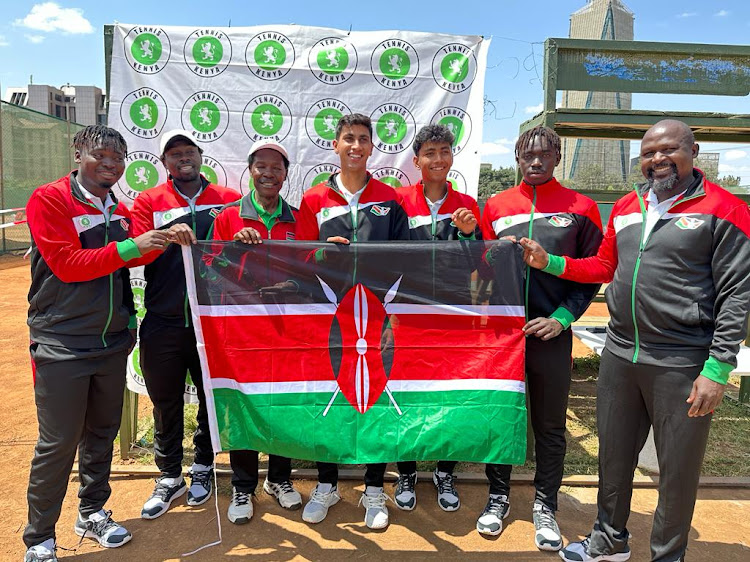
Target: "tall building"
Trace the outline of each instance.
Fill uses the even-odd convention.
[[[32,84],[21,88],[7,88],[5,94],[4,101],[60,118],[85,125],[106,124],[107,120],[105,103],[106,97],[100,88],[93,86],[72,86],[68,85],[58,88],[47,85]]]
[[[596,167],[602,171],[603,178],[627,178],[629,170],[630,142],[626,141],[610,140],[564,138],[562,144],[562,159],[557,171],[557,176],[566,179],[572,179],[585,168]],[[571,14],[569,37],[579,39],[616,40],[634,40],[634,14],[619,0],[588,0],[586,6]],[[631,109],[632,95],[627,93],[570,91],[563,91],[562,107],[571,108],[623,109]]]

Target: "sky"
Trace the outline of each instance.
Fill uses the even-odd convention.
[[[33,75],[33,83],[60,86],[65,84],[105,86],[103,25],[114,23],[201,26],[246,26],[290,23],[365,31],[397,29],[465,35],[480,35],[491,39],[484,95],[492,102],[493,110],[486,112],[483,132],[482,161],[505,166],[513,165],[513,149],[520,124],[541,110],[544,39],[568,36],[570,14],[585,5],[586,0],[563,0],[539,2],[496,0],[490,8],[490,2],[470,0],[429,2],[380,0],[376,2],[289,0],[278,2],[226,0],[168,2],[61,0],[49,2],[20,1],[3,2],[4,23],[0,23],[0,89],[25,86]],[[750,3],[746,0],[684,1],[625,0],[625,4],[635,15],[635,40],[748,45],[750,34]],[[633,109],[708,111],[750,114],[750,97],[718,96],[663,96],[634,94]],[[702,151],[720,152],[720,175],[741,175],[743,185],[750,185],[750,144],[701,144]],[[631,155],[638,154],[639,144],[631,143]]]

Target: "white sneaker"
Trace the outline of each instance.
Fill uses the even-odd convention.
[[[276,498],[280,506],[285,509],[294,510],[301,508],[302,504],[302,499],[300,494],[293,486],[290,480],[280,483],[275,483],[265,480],[263,488],[266,493]]]
[[[492,536],[496,536],[501,533],[503,526],[503,520],[509,516],[510,506],[507,495],[490,494],[488,501],[482,513],[477,521],[476,528],[480,534]]]
[[[54,538],[50,538],[39,544],[28,548],[24,558],[24,562],[57,562],[57,558],[55,553],[56,547],[55,540]]]
[[[231,522],[238,525],[248,523],[253,515],[253,507],[251,494],[240,491],[233,487],[232,499],[227,512],[227,516],[230,521]]]
[[[533,505],[532,515],[535,528],[535,544],[538,549],[548,551],[559,551],[562,546],[562,539],[559,527],[556,521],[555,514],[549,507],[537,501]]]
[[[186,493],[187,487],[183,477],[180,476],[176,478],[161,477],[157,479],[153,493],[145,503],[141,512],[141,517],[145,519],[154,519],[165,513],[169,508],[172,502]]]
[[[445,511],[455,511],[459,509],[460,505],[460,499],[455,486],[455,477],[452,473],[440,472],[436,469],[433,473],[433,482],[437,489],[437,500],[440,508]]]
[[[312,523],[320,523],[326,518],[329,507],[333,506],[341,499],[336,485],[328,483],[318,483],[311,493],[310,499],[304,508],[302,517],[305,522]]]
[[[582,541],[569,543],[568,546],[558,552],[559,556],[566,562],[625,562],[630,559],[631,553],[630,548],[626,545],[623,552],[613,554],[593,556],[589,554],[590,538],[586,537]]]
[[[388,526],[389,522],[389,516],[386,501],[391,499],[388,495],[384,493],[383,487],[367,486],[365,492],[361,497],[360,502],[365,508],[365,523],[368,528],[373,529],[382,529]]]
[[[394,501],[399,509],[407,511],[413,510],[416,506],[416,498],[415,487],[417,480],[417,472],[410,474],[400,474],[398,478],[394,495]]]
[[[111,517],[112,512],[102,509],[85,519],[79,513],[74,528],[75,533],[82,538],[90,538],[97,541],[102,546],[108,548],[114,548],[122,546],[132,539],[132,534],[122,526],[114,521]]]

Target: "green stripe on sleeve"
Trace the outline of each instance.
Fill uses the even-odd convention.
[[[569,311],[563,307],[559,307],[548,317],[558,321],[562,326],[563,330],[567,330],[570,326],[575,320],[574,315]]]
[[[566,264],[564,256],[559,256],[552,254],[548,254],[549,260],[548,265],[541,271],[548,273],[552,275],[559,276],[564,273]]]
[[[709,379],[720,384],[724,385],[728,382],[729,375],[734,368],[734,366],[720,361],[711,356],[706,361],[700,374]]]
[[[141,257],[142,255],[135,242],[131,237],[125,240],[117,243],[117,250],[119,255],[123,261],[127,261]]]

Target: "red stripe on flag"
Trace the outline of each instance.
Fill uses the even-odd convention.
[[[436,380],[485,379],[524,380],[524,349],[522,327],[526,321],[521,317],[486,317],[447,315],[403,315],[391,318],[393,331],[394,359],[389,378],[396,380]],[[335,380],[329,353],[329,337],[333,315],[288,315],[284,316],[222,317],[202,317],[201,322],[211,378],[231,378],[240,382],[278,382]],[[345,349],[343,355],[357,356],[355,343]],[[344,360],[342,368],[356,364]],[[346,337],[344,342],[353,342],[352,338]]]

